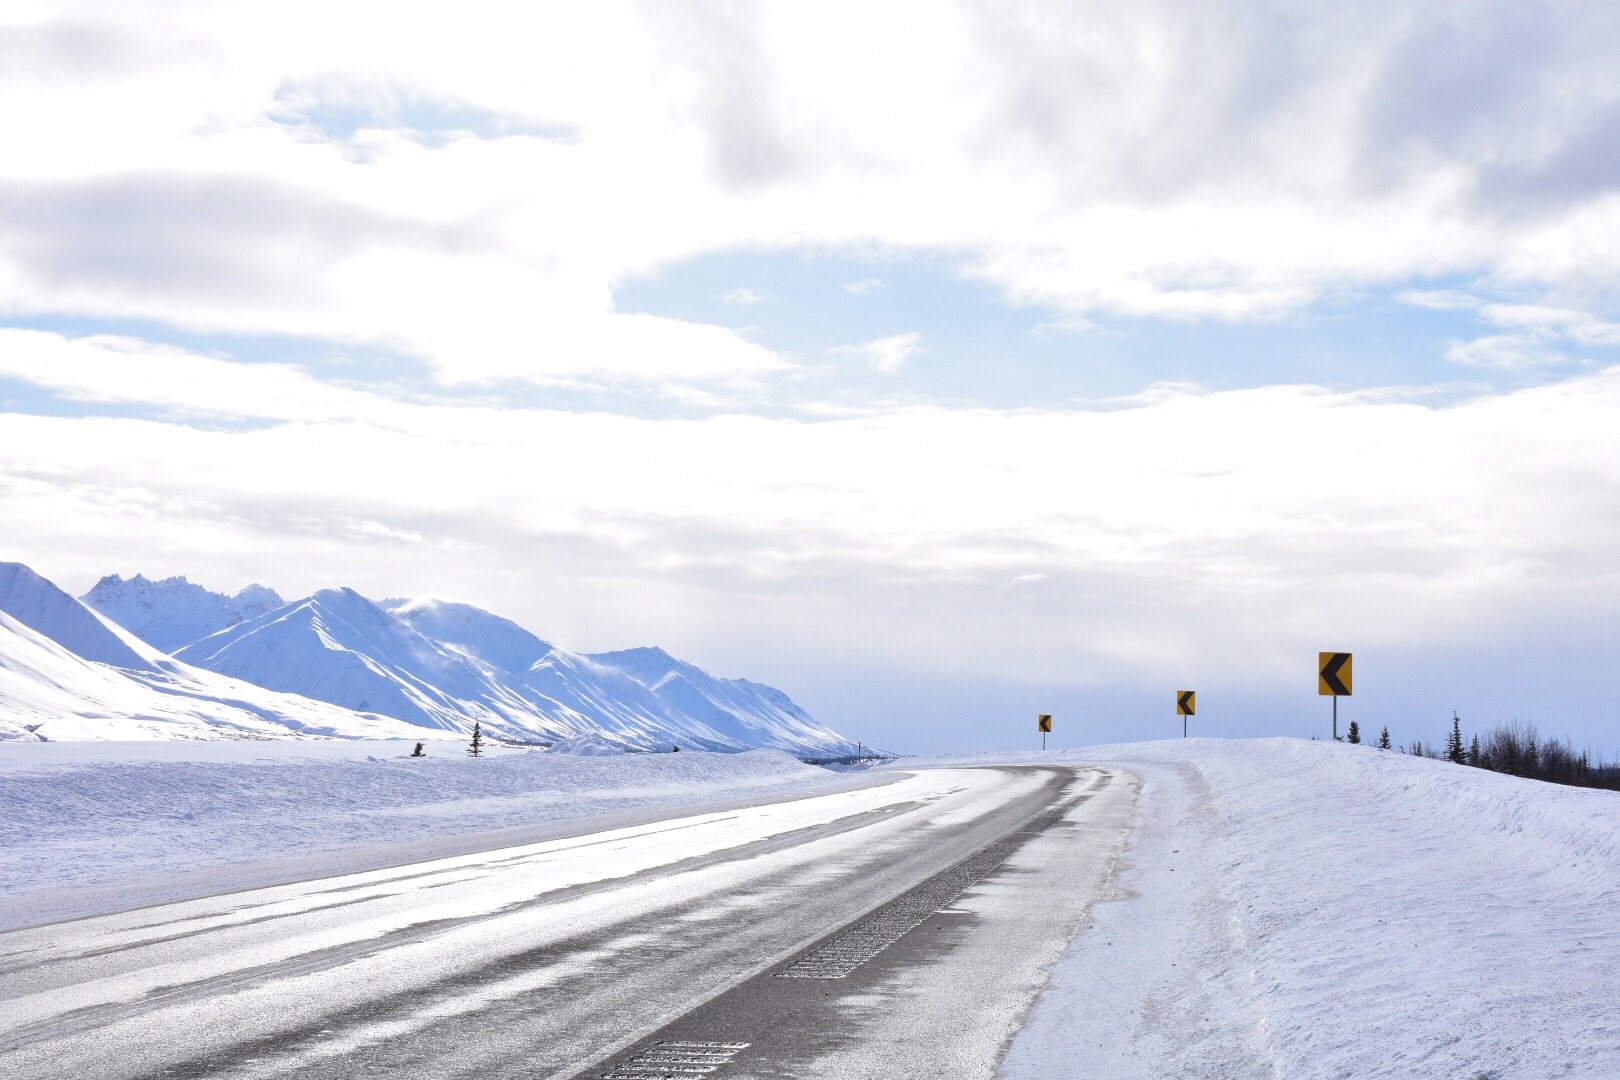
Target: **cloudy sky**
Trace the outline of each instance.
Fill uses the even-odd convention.
[[[425,17],[408,4],[8,3],[0,14],[0,550],[80,593],[104,573],[180,574],[225,592],[259,580],[291,596],[331,585],[476,602],[578,650],[657,643],[718,673],[771,681],[848,735],[906,751],[1030,744],[1037,710],[1058,715],[1057,744],[1178,734],[1173,691],[1199,689],[1198,731],[1325,735],[1329,702],[1314,695],[1317,651],[1354,650],[1358,691],[1340,712],[1403,740],[1518,718],[1620,755],[1620,8],[1610,3],[839,3],[466,4]]]

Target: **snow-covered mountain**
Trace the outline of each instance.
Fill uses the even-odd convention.
[[[782,692],[749,681],[719,679],[656,648],[587,656],[555,646],[509,620],[466,604],[393,598],[376,604],[350,589],[329,589],[288,604],[262,585],[225,597],[178,577],[157,581],[108,575],[79,602],[19,564],[0,564],[0,608],[17,624],[0,633],[0,720],[15,734],[49,714],[55,738],[210,737],[228,731],[269,736],[299,732],[400,737],[458,737],[479,723],[491,737],[548,747],[590,744],[627,750],[775,748],[807,758],[837,758],[854,752],[854,744],[812,719]]]
[[[378,712],[423,727],[469,732],[476,720],[496,735],[540,742],[577,733],[565,717],[552,724],[523,693],[520,686],[474,656],[440,645],[351,589],[324,590],[205,638],[176,652],[177,659],[285,692],[299,693],[356,710]]]
[[[556,647],[510,621],[470,605],[428,600],[389,599],[377,605],[349,589],[326,590],[213,634],[176,652],[176,658],[223,674],[359,710],[378,712],[425,727],[466,732],[478,721],[488,733],[511,741],[554,745],[588,739],[627,749],[655,750],[677,745],[693,749],[777,748],[805,756],[838,757],[853,751],[853,744],[811,720],[778,691],[714,679],[693,666],[675,663],[688,678],[707,687],[748,687],[766,694],[664,694],[612,663]],[[768,694],[771,707],[759,711]]]
[[[442,601],[394,598],[380,601],[379,606],[427,637],[503,670],[514,673],[525,672],[554,647],[517,624],[472,605]]]
[[[783,692],[769,686],[745,680],[720,679],[655,647],[589,655],[589,661],[623,673],[658,698],[670,711],[700,723],[730,739],[752,746],[783,748],[795,747],[825,757],[843,756],[856,750],[851,742],[815,721]]]
[[[812,719],[780,690],[744,680],[721,680],[654,647],[594,655],[577,654],[550,644],[514,623],[475,606],[432,600],[390,599],[380,605],[428,637],[519,677],[527,686],[622,735],[635,745],[656,745],[662,740],[683,745],[774,748],[809,757],[840,757],[854,752],[856,745]]]
[[[218,594],[178,576],[154,582],[139,574],[128,580],[114,574],[103,577],[81,600],[149,644],[169,654],[201,638],[285,605],[285,601],[272,589],[252,583],[233,596]]]
[[[0,562],[0,740],[289,738],[303,736],[410,738],[417,731],[395,719],[356,712],[203,671],[170,658],[125,631],[22,564]]]

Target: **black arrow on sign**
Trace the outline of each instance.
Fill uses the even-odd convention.
[[[1192,707],[1190,701],[1194,691],[1185,691],[1178,695],[1178,709],[1184,715],[1190,714]]]
[[[1349,696],[1350,692],[1338,677],[1338,673],[1351,658],[1351,654],[1335,653],[1321,671],[1320,676],[1334,696]]]

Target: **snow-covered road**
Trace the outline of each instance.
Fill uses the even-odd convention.
[[[1102,892],[1131,822],[1136,780],[1125,772],[1049,765],[925,770],[888,785],[656,822],[582,836],[38,927],[0,935],[0,1070],[6,1077],[551,1077],[658,1074],[657,1063],[711,1058],[717,1080],[796,1073],[830,1077],[920,1076],[988,1074],[1092,901]],[[727,1043],[719,1048],[658,1048],[658,1043]],[[836,933],[870,913],[851,935]],[[798,978],[776,977],[790,963]]]

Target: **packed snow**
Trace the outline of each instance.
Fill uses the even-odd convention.
[[[1562,787],[1362,746],[1284,739],[1190,740],[1082,749],[1041,758],[1121,766],[1143,778],[1139,820],[1111,902],[1093,905],[1091,926],[1076,937],[1004,1061],[1001,1080],[1049,1080],[1053,1076],[1364,1078],[1614,1078],[1620,1072],[1620,793]]]
[[[475,760],[458,744],[428,743],[425,758],[412,758],[412,742],[298,742],[15,743],[0,745],[0,929],[269,884],[386,866],[603,829],[640,820],[851,789],[889,778],[828,772],[774,750],[735,753],[625,754],[582,740],[574,752],[494,747]]]

